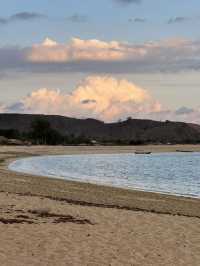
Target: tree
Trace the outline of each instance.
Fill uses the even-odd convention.
[[[62,144],[63,145],[71,144],[75,145],[82,144],[91,144],[91,140],[87,137],[82,134],[82,135],[75,136],[74,134],[68,135],[62,135],[56,130],[52,128],[48,120],[41,118],[37,118],[39,119],[34,120],[31,125],[31,131],[25,136],[29,138],[29,140],[33,143],[37,145],[58,145]]]
[[[30,137],[36,144],[51,145],[61,144],[63,142],[63,138],[59,133],[59,132],[51,128],[50,122],[46,120],[41,118],[37,118],[39,119],[34,120],[31,126],[31,131],[29,135]]]
[[[32,140],[33,138],[36,142],[36,144],[46,144],[47,141],[46,141],[48,133],[50,129],[50,123],[46,120],[39,118],[35,120],[34,120],[31,125],[31,133],[30,133]]]
[[[0,132],[0,136],[3,136],[9,139],[20,139],[21,137],[21,135],[19,131],[14,129],[1,129]]]

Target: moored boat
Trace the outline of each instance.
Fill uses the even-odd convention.
[[[195,151],[187,150],[176,150],[176,152],[177,152],[190,153]]]
[[[144,154],[149,155],[153,152],[147,151],[149,152],[141,151],[135,151],[135,154]]]

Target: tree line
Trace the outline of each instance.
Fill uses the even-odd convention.
[[[73,134],[65,136],[61,134],[56,130],[52,128],[50,124],[47,120],[40,118],[38,118],[31,123],[30,131],[21,133],[17,130],[13,129],[1,129],[0,132],[0,136],[3,136],[9,139],[15,139],[25,141],[30,141],[31,144],[38,145],[76,145],[82,143],[88,144],[91,143],[91,139],[84,137],[86,136],[74,136]]]
[[[94,144],[92,139],[85,136],[84,135],[76,136],[72,134],[67,135],[63,135],[56,129],[52,128],[48,120],[41,118],[36,118],[31,124],[29,132],[22,132],[22,133],[15,129],[0,129],[0,136],[4,136],[8,139],[15,139],[23,141],[28,141],[34,145],[76,145],[85,144],[89,145]],[[143,145],[152,143],[156,142],[150,139],[146,140],[142,139],[138,136],[136,139],[130,140],[117,139],[113,140],[101,139],[100,143],[104,145]],[[185,138],[184,143],[190,144],[199,143],[200,141],[193,141],[189,138]],[[158,144],[169,144],[167,140]],[[175,144],[180,143],[177,141],[170,144]]]

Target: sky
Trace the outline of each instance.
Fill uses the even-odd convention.
[[[129,117],[162,120],[173,120],[200,123],[200,38],[199,34],[200,20],[200,2],[196,0],[105,0],[98,1],[94,0],[61,0],[57,1],[51,0],[7,0],[2,4],[0,15],[0,112],[34,113],[57,114],[82,118],[90,117],[110,122]]]

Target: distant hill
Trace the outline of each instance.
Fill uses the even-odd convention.
[[[18,131],[21,133],[26,133],[30,131],[32,123],[39,118],[48,121],[52,128],[64,136],[82,136],[102,142],[120,142],[133,144],[148,143],[200,143],[200,125],[178,122],[170,122],[172,121],[161,122],[149,120],[131,119],[127,119],[126,121],[113,123],[106,123],[93,119],[78,119],[54,115],[17,114],[6,114],[0,114],[0,130],[4,130],[13,129]]]

